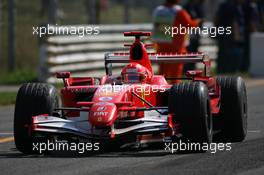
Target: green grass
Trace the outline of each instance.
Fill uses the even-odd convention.
[[[17,93],[15,92],[0,92],[0,106],[12,105],[15,104],[16,98]]]
[[[0,84],[6,84],[4,85],[15,84],[21,84],[27,82],[33,82],[37,81],[37,75],[36,71],[32,70],[25,69],[21,69],[13,72],[4,71],[0,71]]]

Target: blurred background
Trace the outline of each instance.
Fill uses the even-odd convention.
[[[83,39],[78,40],[67,36],[53,36],[40,38],[32,34],[32,26],[44,26],[48,24],[69,25],[82,25],[87,26],[93,24],[108,28],[102,31],[102,36],[109,36],[109,34],[117,37],[116,33],[128,29],[140,29],[147,30],[152,28],[152,14],[154,9],[158,6],[164,3],[164,0],[77,0],[25,0],[21,1],[15,0],[0,0],[0,84],[4,85],[15,84],[31,81],[53,81],[49,78],[55,70],[70,70],[81,69],[95,74],[100,67],[96,64],[87,67],[94,67],[96,70],[85,70],[89,61],[96,62],[102,66],[103,56],[103,46],[98,47],[98,41]],[[248,74],[250,67],[251,52],[250,51],[250,37],[254,33],[263,31],[264,25],[264,0],[183,0],[180,2],[193,18],[198,18],[204,21],[203,25],[210,26],[226,26],[231,25],[234,31],[232,36],[218,37],[213,39],[208,36],[194,37],[188,48],[191,51],[208,51],[215,61],[214,66],[215,72],[227,74],[234,74],[239,73]],[[115,42],[121,47],[124,40],[116,38]],[[108,41],[106,37],[104,43],[111,44],[111,37]],[[261,46],[262,40],[258,40],[257,46]],[[257,38],[263,37],[260,33]],[[90,54],[91,50],[96,50]],[[97,54],[102,52],[102,56]],[[63,64],[68,66],[63,68]],[[122,24],[118,26],[116,24]]]
[[[0,71],[0,83],[8,83],[13,81],[10,75],[17,74],[17,78],[21,77],[21,80],[26,79],[35,79],[37,75],[36,71],[39,61],[39,38],[32,35],[32,26],[37,26],[49,23],[50,24],[68,25],[77,24],[90,24],[94,23],[99,24],[112,24],[135,23],[151,23],[153,10],[159,5],[163,4],[164,0],[156,0],[152,1],[146,0],[78,0],[74,1],[68,0],[25,0],[21,1],[15,0],[0,0]],[[14,31],[13,38],[15,43],[13,47],[15,52],[13,56],[14,62],[9,64],[15,64],[13,65],[8,65],[8,37],[10,37],[8,33],[8,25],[11,25]],[[203,6],[207,6],[209,11],[205,17],[208,21],[213,19],[213,12],[217,7],[218,2],[216,1],[213,3],[208,0]],[[11,15],[12,17],[13,12],[13,25],[9,19]],[[182,4],[188,3],[187,1],[183,1]],[[15,79],[14,83],[18,81]]]

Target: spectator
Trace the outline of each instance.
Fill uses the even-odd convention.
[[[187,34],[183,34],[177,33],[173,38],[165,35],[165,26],[176,27],[182,26],[187,27],[196,27],[200,24],[200,20],[193,20],[188,13],[188,12],[178,5],[180,0],[166,0],[165,4],[160,6],[156,8],[153,14],[154,26],[154,34],[153,36],[154,40],[157,44],[157,53],[187,53],[186,44],[186,38]],[[164,63],[159,65],[159,73],[165,75],[165,77],[173,77],[173,78],[182,76],[183,64],[166,64]],[[172,83],[176,83],[178,81],[172,81]]]
[[[260,17],[260,30],[263,31],[264,31],[264,1],[262,0],[258,0],[257,5],[258,3],[258,9]]]
[[[258,31],[261,27],[261,15],[259,10],[258,5],[256,0],[246,0],[244,5],[245,21],[245,35],[244,54],[244,58],[241,63],[241,66],[240,71],[243,72],[247,72],[249,68],[250,64],[250,37],[251,33]]]
[[[219,73],[234,73],[240,70],[241,60],[244,59],[243,55],[245,39],[245,16],[243,8],[243,0],[228,0],[221,4],[217,12],[215,22],[216,27],[232,27],[232,32],[231,36],[224,35],[218,36],[218,46],[219,48],[217,69]]]
[[[193,19],[203,19],[204,17],[204,11],[203,6],[204,0],[189,0],[184,7],[185,7],[186,10],[190,15]],[[200,43],[200,35],[198,34],[192,34],[194,35],[190,35],[190,42],[188,47],[187,48],[188,52],[198,52],[198,50]],[[191,64],[185,64],[184,67],[184,72],[188,70],[192,70],[195,69],[195,64],[193,63],[189,63]]]

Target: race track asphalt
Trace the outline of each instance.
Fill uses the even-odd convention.
[[[160,150],[152,150],[148,149],[135,151],[136,150],[129,150],[118,152],[111,152],[92,155],[83,155],[79,156],[59,154],[41,155],[24,155],[17,151],[14,146],[12,131],[14,106],[0,107],[0,175],[7,175],[23,174],[30,175],[71,175],[75,174],[86,175],[94,174],[99,175],[103,174],[116,175],[129,175],[136,174],[153,175],[157,174],[161,175],[172,174],[176,175],[183,174],[199,174],[203,175],[210,174],[228,175],[232,174],[247,175],[255,174],[264,175],[264,80],[257,80],[247,82],[248,90],[248,103],[249,107],[248,130],[248,134],[245,141],[241,143],[233,143],[231,151],[219,151],[214,154],[209,152],[205,153],[180,154],[178,153],[173,154]]]

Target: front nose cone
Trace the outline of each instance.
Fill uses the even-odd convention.
[[[92,125],[102,127],[109,126],[113,124],[117,117],[117,108],[115,104],[111,103],[105,103],[107,102],[100,103],[100,102],[93,105],[90,110],[89,116],[89,120]]]

